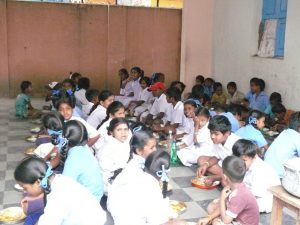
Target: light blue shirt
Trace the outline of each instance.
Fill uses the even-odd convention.
[[[229,122],[231,123],[231,130],[232,132],[236,132],[240,127],[239,122],[234,116],[231,112],[224,112],[219,115],[223,115],[228,118]]]
[[[254,110],[258,110],[262,112],[264,112],[268,106],[269,104],[269,96],[263,91],[256,95],[256,93],[248,92],[246,96],[246,97],[249,101],[250,105],[250,108]]]
[[[86,187],[97,199],[99,202],[104,192],[103,180],[102,176],[98,162],[87,145],[85,146],[77,146],[73,147],[68,151],[68,155],[64,166],[63,175],[71,177],[79,183]],[[72,190],[70,186],[70,191]]]
[[[266,152],[265,157],[265,161],[273,167],[276,171],[279,176],[279,177],[283,177],[284,173],[284,169],[283,164],[288,160],[294,157],[295,156],[300,156],[300,133],[292,129],[287,129],[283,131],[280,134],[274,141],[271,145]]]
[[[262,133],[257,129],[250,124],[249,124],[245,126],[240,128],[241,129],[237,130],[235,134],[241,137],[241,138],[249,140],[255,144],[260,148],[268,144]]]

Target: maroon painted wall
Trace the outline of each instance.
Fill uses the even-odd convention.
[[[97,5],[84,5],[28,2],[0,1],[0,96],[15,96],[19,91],[19,85],[22,80],[32,80],[37,96],[43,92],[43,86],[50,81],[60,81],[69,75],[70,71],[77,71],[90,78],[93,87],[101,89],[107,88],[117,92],[119,83],[117,75],[118,70],[123,67],[129,69],[134,66],[139,66],[144,69],[146,76],[158,71],[166,73],[167,82],[179,79],[180,67],[181,17],[181,10],[126,7],[112,7]]]

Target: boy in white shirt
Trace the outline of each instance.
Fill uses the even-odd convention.
[[[257,201],[259,207],[259,211],[268,213],[272,211],[273,196],[268,190],[270,187],[280,185],[280,180],[274,169],[260,158],[257,155],[257,146],[250,141],[245,139],[240,139],[233,145],[232,149],[233,155],[234,155],[240,158],[245,162],[247,171],[243,181],[255,197]]]
[[[166,97],[166,95],[164,93],[165,87],[164,83],[160,82],[158,82],[150,86],[148,90],[152,91],[153,96],[156,97],[156,98],[145,120],[145,123],[151,125],[153,124],[155,118],[156,122],[157,121],[161,120],[164,124],[166,124],[168,120],[168,111],[170,110],[170,106],[172,106],[167,102]]]
[[[240,139],[238,136],[231,132],[231,124],[225,116],[221,115],[217,115],[212,118],[209,122],[208,128],[209,128],[211,134],[211,138],[214,144],[212,150],[213,156],[200,156],[198,159],[198,165],[200,166],[197,171],[198,178],[204,176],[206,172],[214,175],[207,177],[206,184],[212,184],[216,180],[221,180],[223,172],[221,166],[224,159],[228,156],[232,155],[232,147],[236,141]]]

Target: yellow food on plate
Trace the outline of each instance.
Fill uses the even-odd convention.
[[[178,214],[179,214],[185,211],[187,207],[185,203],[173,200],[171,200],[170,199],[169,204],[172,210]]]
[[[10,207],[0,211],[0,222],[13,222],[23,220],[26,216],[23,211],[21,207]]]
[[[201,178],[197,177],[193,178],[191,182],[197,185],[206,186],[205,181],[206,177],[204,176],[200,177]]]

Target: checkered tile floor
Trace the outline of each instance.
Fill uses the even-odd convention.
[[[24,149],[34,145],[24,141],[24,137],[30,135],[29,129],[37,126],[27,121],[17,120],[14,115],[14,99],[0,98],[1,105],[0,112],[0,209],[18,205],[21,199],[21,193],[14,190],[14,184],[13,171],[19,160],[25,157],[23,153]],[[211,200],[218,197],[220,193],[218,189],[212,190],[203,190],[192,187],[190,181],[195,175],[195,167],[190,168],[184,167],[172,167],[170,175],[171,177],[170,183],[173,188],[170,199],[186,202],[187,210],[179,217],[182,219],[196,222],[201,217],[206,215],[205,209]],[[295,224],[294,215],[287,211],[285,211],[283,225],[290,225]],[[261,214],[261,224],[270,224],[270,214]],[[41,99],[33,99],[33,107],[41,108],[44,103]],[[112,220],[109,216],[106,225],[114,225]]]

